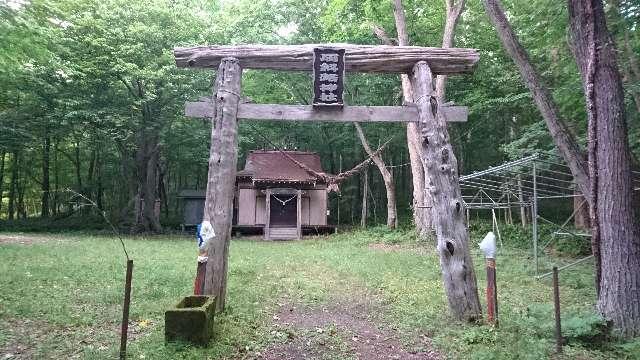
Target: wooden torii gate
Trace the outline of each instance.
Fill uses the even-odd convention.
[[[207,188],[203,221],[210,221],[217,235],[209,245],[204,293],[216,296],[217,310],[222,311],[225,305],[228,255],[232,221],[232,207],[238,152],[238,118],[262,120],[389,122],[419,122],[422,138],[423,159],[426,169],[427,189],[433,196],[433,214],[445,289],[452,314],[459,319],[471,319],[481,314],[474,271],[469,252],[467,231],[457,173],[457,161],[450,145],[446,121],[466,121],[467,107],[438,105],[433,84],[435,75],[450,75],[472,72],[480,56],[476,49],[418,47],[414,46],[373,46],[342,44],[266,45],[206,46],[173,49],[177,66],[188,68],[218,68],[212,100],[186,103],[186,116],[211,118],[212,126]],[[396,73],[410,74],[415,103],[402,106],[334,106],[326,107],[241,103],[241,83],[242,69],[266,69],[292,71],[314,71],[314,50],[320,48],[344,51],[343,65],[346,72]]]

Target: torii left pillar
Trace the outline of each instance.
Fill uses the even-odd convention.
[[[208,257],[204,288],[204,294],[216,296],[216,312],[224,310],[226,294],[227,272],[228,257],[232,223],[232,210],[238,153],[238,136],[237,113],[240,100],[242,70],[236,58],[224,58],[219,65],[214,90],[215,111],[211,119],[211,139],[206,197],[203,217],[203,221],[208,221],[213,225],[216,235],[208,244],[207,253]]]

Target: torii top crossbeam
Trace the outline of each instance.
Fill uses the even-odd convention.
[[[298,71],[312,71],[313,49],[319,47],[337,47],[345,49],[345,70],[349,72],[398,73],[410,73],[414,65],[420,61],[427,61],[433,74],[456,74],[473,72],[475,66],[479,59],[479,53],[476,49],[460,48],[441,48],[410,46],[403,46],[335,44],[306,44],[302,45],[250,45],[220,46],[203,46],[179,48],[174,48],[174,54],[177,66],[187,68],[217,68],[223,58],[230,57],[236,58],[243,69],[264,69]]]

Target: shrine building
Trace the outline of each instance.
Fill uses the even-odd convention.
[[[237,171],[233,213],[233,233],[262,233],[265,240],[277,240],[300,239],[304,233],[316,234],[331,231],[335,228],[327,224],[328,209],[327,202],[327,184],[315,177],[293,161],[289,157],[318,173],[324,173],[319,155],[315,152],[295,151],[285,151],[287,155],[278,150],[255,150],[248,153],[243,171]],[[184,218],[182,226],[192,226],[202,221],[205,197],[205,191],[184,190],[178,195],[183,201]]]

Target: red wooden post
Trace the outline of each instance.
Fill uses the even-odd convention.
[[[194,295],[204,295],[204,288],[206,273],[206,262],[198,262],[197,264],[197,268],[196,277],[194,283]]]
[[[484,252],[486,261],[487,279],[486,296],[487,304],[488,322],[496,327],[498,324],[497,294],[496,275],[496,265],[495,260],[496,250],[495,235],[490,231],[479,245],[480,249]]]
[[[488,322],[496,326],[498,325],[498,316],[497,295],[496,274],[495,259],[489,258],[486,259],[487,275],[487,283],[486,294],[487,304]]]

